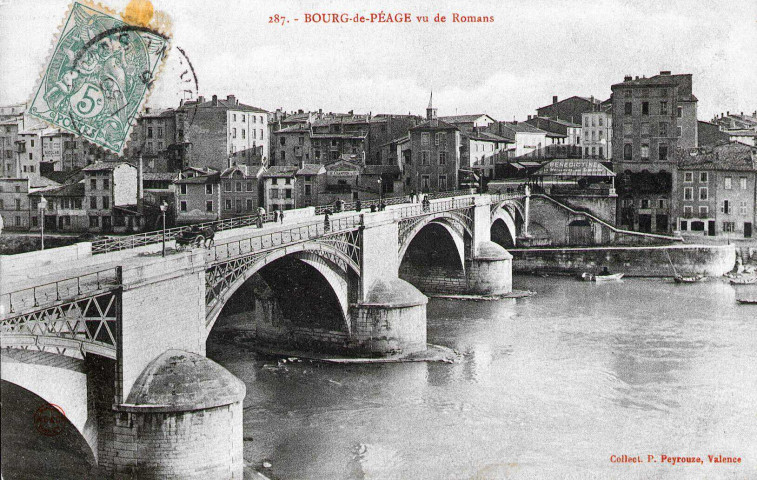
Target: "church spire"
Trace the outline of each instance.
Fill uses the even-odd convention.
[[[433,107],[433,91],[431,91],[431,93],[430,98],[428,106],[426,110],[426,119],[430,121],[431,120],[433,120],[437,118],[437,109]]]

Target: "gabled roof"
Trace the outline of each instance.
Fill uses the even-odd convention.
[[[80,168],[75,168],[75,169],[63,171],[54,171],[43,173],[42,172],[41,176],[46,177],[51,180],[60,184],[72,183],[72,182],[81,180],[83,178],[82,169]]]
[[[98,161],[81,169],[85,172],[98,171],[111,171],[120,166],[125,165],[135,168],[132,164],[122,161],[111,162],[103,161]]]
[[[679,168],[684,169],[709,170],[734,171],[744,171],[757,172],[757,148],[744,144],[736,142],[720,145],[709,148],[703,148],[686,151],[678,151],[676,155]]]
[[[587,97],[579,96],[573,96],[569,97],[554,103],[537,108],[537,111],[549,108],[555,105],[559,105],[565,102],[567,102],[573,99],[577,99],[591,104],[592,102],[591,98]],[[599,105],[601,102],[595,98],[593,103]]]
[[[438,119],[434,119],[430,120],[427,120],[409,129],[410,131],[425,130],[459,130],[457,126]]]
[[[243,111],[247,111],[255,113],[269,113],[268,111],[261,108],[240,103],[232,104],[225,99],[218,98],[215,105],[214,105],[212,100],[206,101],[202,103],[198,103],[196,100],[185,102],[178,110],[188,110],[191,108],[217,108],[229,110]]]
[[[493,122],[497,121],[487,114],[473,114],[469,115],[465,115],[445,116],[439,117],[439,119],[452,124],[463,123],[471,123],[476,121],[483,117],[487,118]]]
[[[326,170],[331,171],[362,171],[363,166],[354,162],[345,159],[341,159],[325,166]]]
[[[278,165],[269,167],[263,175],[264,178],[294,177],[296,174],[299,167],[290,165]]]
[[[547,132],[524,122],[500,122],[501,127],[508,129],[514,133],[527,133],[546,134]]]
[[[291,125],[280,129],[273,132],[274,134],[285,133],[309,133],[310,129],[307,125],[296,124],[295,125]]]
[[[220,180],[220,172],[215,172],[211,174],[199,175],[193,177],[183,178],[174,181],[175,184],[201,184],[218,183]]]
[[[169,172],[143,172],[143,180],[164,181],[171,181],[177,178],[177,173]]]
[[[41,195],[49,197],[83,197],[85,194],[85,186],[83,182],[74,183],[32,192],[28,195]]]
[[[513,141],[506,138],[487,131],[473,131],[465,134],[465,136],[473,140],[483,141],[498,142],[507,142],[511,143]]]
[[[303,167],[297,170],[296,175],[316,175],[321,174],[326,172],[325,167],[321,164],[304,164]]]

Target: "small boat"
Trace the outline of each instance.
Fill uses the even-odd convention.
[[[602,275],[597,275],[585,272],[580,277],[585,281],[593,281],[597,282],[608,281],[620,280],[625,275],[622,273]]]
[[[675,275],[674,278],[675,283],[695,283],[704,281],[708,278],[704,275],[700,275],[688,276]]]
[[[757,304],[757,298],[753,298],[749,299],[745,298],[736,298],[737,302],[741,304]]]
[[[757,276],[753,277],[745,277],[735,278],[730,280],[730,284],[735,285],[748,285],[757,283]]]

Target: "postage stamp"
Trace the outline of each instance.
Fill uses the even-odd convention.
[[[127,23],[115,15],[93,6],[75,2],[71,8],[29,109],[30,114],[54,126],[83,137],[95,144],[120,155],[129,137],[131,127],[145,100],[169,48],[170,37],[144,27]]]
[[[65,414],[62,408],[55,404],[44,404],[35,411],[34,418],[34,423],[35,427],[40,434],[47,436],[54,436],[60,434],[63,429]]]

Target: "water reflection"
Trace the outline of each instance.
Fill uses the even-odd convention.
[[[752,413],[757,391],[757,324],[754,311],[735,304],[733,288],[718,281],[680,287],[667,280],[629,280],[604,286],[566,278],[515,277],[516,288],[538,291],[535,297],[497,302],[430,301],[428,308],[428,341],[454,348],[463,354],[460,363],[336,366],[299,363],[277,366],[275,361],[257,358],[247,350],[210,338],[207,353],[245,381],[248,387],[245,415],[245,460],[254,464],[268,458],[274,474],[286,479],[357,478],[628,478],[708,478],[752,472],[755,467],[757,428]],[[664,470],[650,465],[631,470],[609,463],[609,454],[705,454],[726,451],[746,459],[739,470]]]

